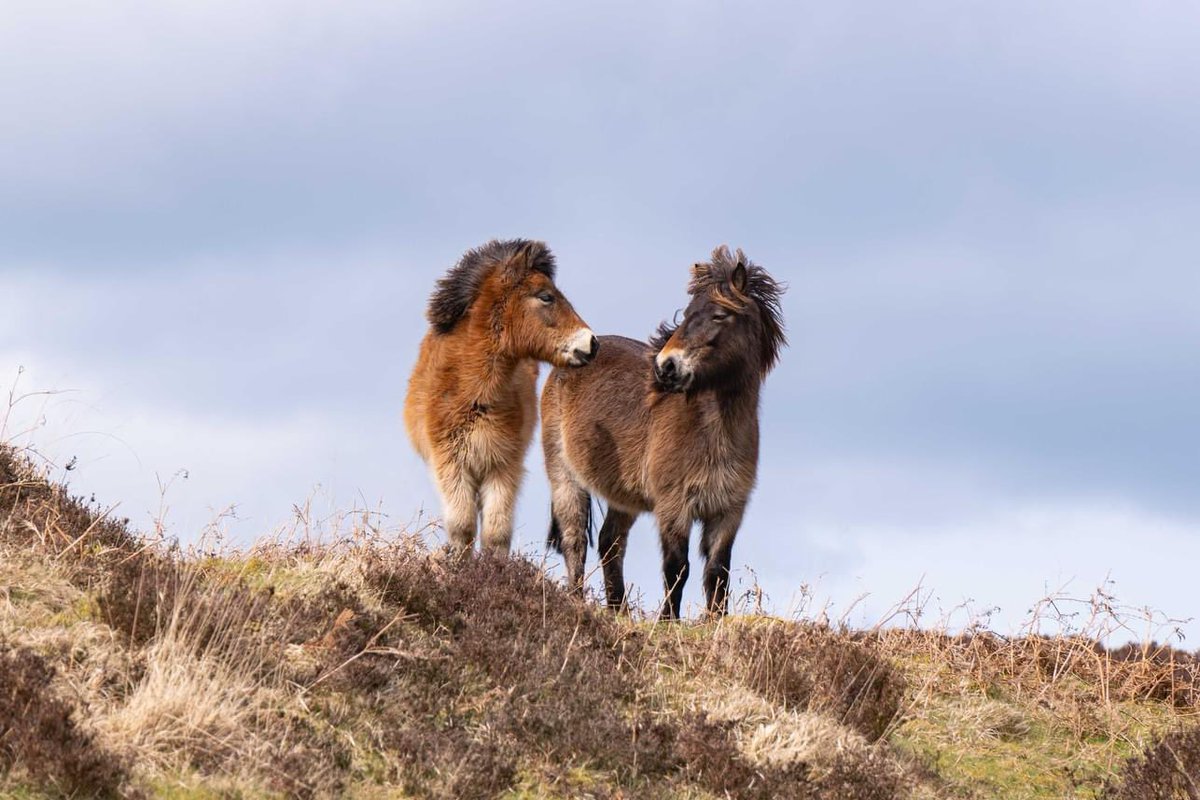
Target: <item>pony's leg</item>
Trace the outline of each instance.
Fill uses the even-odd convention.
[[[686,518],[679,520],[666,520],[659,516],[660,541],[662,550],[664,585],[666,597],[660,616],[664,620],[674,620],[680,617],[683,590],[689,574],[688,548],[691,524],[691,520]]]
[[[597,543],[603,569],[607,606],[613,610],[624,610],[626,606],[626,592],[623,574],[623,565],[628,537],[630,529],[636,519],[636,515],[617,510],[610,506],[598,535]]]
[[[552,478],[552,524],[557,530],[559,538],[558,548],[563,555],[567,572],[568,589],[582,595],[584,584],[584,572],[590,525],[591,497],[585,489],[571,479],[560,477],[556,480]]]
[[[476,487],[465,471],[455,464],[449,463],[437,468],[435,476],[443,502],[444,522],[451,547],[464,551],[472,549],[475,540],[478,512]]]
[[[590,525],[591,499],[587,491],[578,482],[569,468],[563,451],[556,385],[551,377],[543,394],[542,403],[542,415],[543,425],[542,438],[546,469],[551,489],[551,522],[547,544],[563,555],[566,568],[569,590],[582,594],[584,579],[584,570]]]
[[[743,513],[740,509],[731,511],[704,521],[701,542],[701,552],[706,561],[703,576],[707,611],[710,615],[721,616],[728,612],[728,594],[730,583],[730,563],[733,543],[741,523]]]
[[[513,527],[515,504],[522,476],[522,469],[518,465],[517,469],[494,473],[485,478],[481,488],[482,522],[482,544],[484,549],[499,554],[507,554],[510,549]]]

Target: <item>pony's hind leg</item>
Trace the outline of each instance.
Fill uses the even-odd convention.
[[[563,555],[567,571],[568,588],[575,593],[582,593],[584,584],[584,571],[591,520],[591,497],[582,486],[569,478],[552,482],[551,530],[547,541]]]
[[[478,511],[476,486],[465,471],[457,464],[450,463],[439,466],[435,471],[435,476],[443,502],[444,523],[450,546],[460,550],[469,550],[473,547],[476,534]]]
[[[546,469],[551,488],[551,523],[546,544],[563,555],[567,571],[568,589],[582,594],[584,582],[584,569],[591,522],[591,497],[577,480],[568,465],[563,448],[558,374],[557,370],[548,378],[542,397],[542,441]]]
[[[512,535],[515,504],[522,476],[522,470],[518,465],[517,469],[494,473],[484,479],[481,488],[482,522],[482,544],[484,549],[499,554],[507,554],[510,549]]]
[[[728,612],[728,595],[730,583],[730,573],[731,553],[734,540],[739,529],[743,515],[741,510],[729,510],[723,514],[704,520],[701,542],[701,553],[706,561],[703,576],[707,612],[714,616],[722,616]]]
[[[603,571],[607,604],[610,609],[624,611],[626,602],[626,590],[623,573],[623,565],[630,528],[637,516],[615,509],[610,506],[605,517],[598,535],[597,543]]]

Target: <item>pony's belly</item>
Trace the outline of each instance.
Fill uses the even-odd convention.
[[[602,486],[582,479],[580,483],[593,495],[603,499],[610,506],[615,509],[626,513],[635,515],[653,510],[653,503],[647,498],[626,487],[607,485]]]
[[[564,442],[564,451],[567,463],[577,482],[594,495],[603,499],[610,505],[623,512],[636,514],[652,510],[653,504],[643,487],[627,480],[627,474],[602,453],[582,447],[572,447],[569,440]]]

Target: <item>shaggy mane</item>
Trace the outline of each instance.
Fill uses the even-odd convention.
[[[477,297],[486,278],[497,268],[513,271],[513,278],[518,280],[529,272],[539,272],[553,280],[555,273],[555,258],[544,242],[522,239],[494,240],[466,252],[456,264],[437,283],[428,305],[427,318],[438,334],[450,333]]]
[[[650,346],[652,350],[652,357],[661,351],[667,342],[678,328],[679,323],[675,322],[670,323],[663,321],[659,325],[649,341]]]

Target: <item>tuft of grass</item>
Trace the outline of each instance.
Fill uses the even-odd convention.
[[[785,708],[825,714],[854,729],[871,741],[879,739],[897,717],[905,691],[905,677],[870,646],[853,640],[846,632],[820,626],[769,623],[728,627],[717,635],[716,646],[726,651],[721,665],[730,678],[740,681]]]

